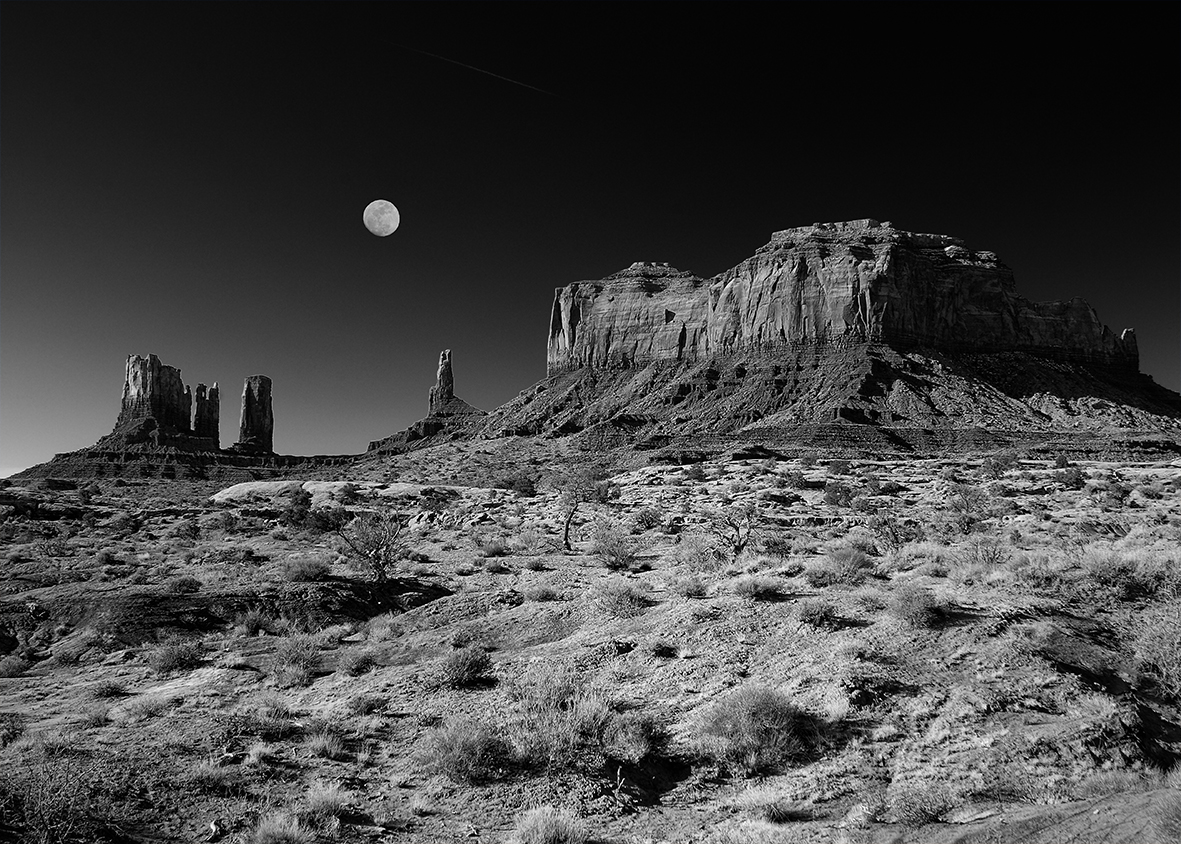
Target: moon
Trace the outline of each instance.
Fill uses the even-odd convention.
[[[372,202],[365,208],[363,216],[364,225],[373,234],[380,237],[384,237],[393,233],[398,227],[400,223],[400,215],[398,209],[388,201],[380,199]]]

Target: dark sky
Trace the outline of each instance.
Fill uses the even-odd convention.
[[[1020,294],[1035,300],[1083,296],[1113,329],[1137,328],[1144,371],[1174,390],[1179,382],[1181,103],[1177,4],[583,4],[9,3],[0,15],[0,473],[93,443],[115,424],[126,355],[156,353],[190,382],[221,382],[223,445],[235,441],[243,378],[260,372],[274,378],[275,450],[294,454],[353,453],[423,416],[440,348],[453,348],[458,395],[491,409],[544,377],[548,316],[554,287],[615,272],[637,260],[662,261],[709,278],[750,256],[776,229],[872,216],[906,229],[955,235],[1012,266]],[[387,198],[401,209],[402,227],[384,240],[363,229],[360,212],[374,198]]]

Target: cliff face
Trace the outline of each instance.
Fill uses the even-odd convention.
[[[600,281],[576,283],[557,290],[551,318],[547,362],[550,375],[579,368],[627,368],[670,359],[691,362],[721,355],[876,341],[897,347],[969,352],[1021,351],[1057,359],[1138,370],[1138,353],[1132,330],[1115,335],[1082,299],[1034,304],[1016,294],[1012,272],[990,252],[971,252],[955,237],[905,232],[870,219],[844,223],[820,224],[777,232],[754,256],[708,281],[663,265],[638,264]]]

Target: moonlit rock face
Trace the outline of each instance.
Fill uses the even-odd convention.
[[[373,234],[382,237],[392,234],[398,227],[400,223],[400,215],[398,209],[388,201],[379,199],[372,202],[366,207],[363,216],[363,220],[366,227]]]

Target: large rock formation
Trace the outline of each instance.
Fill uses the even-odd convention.
[[[1112,333],[1083,299],[1035,304],[1017,295],[1012,273],[992,252],[970,250],[956,237],[906,232],[870,219],[785,229],[748,259],[709,280],[661,264],[639,263],[598,281],[577,282],[556,290],[548,332],[547,379],[490,414],[481,427],[483,435],[529,434],[576,435],[592,450],[626,443],[691,445],[715,438],[798,443],[804,439],[875,442],[874,448],[958,448],[977,439],[975,431],[1006,432],[1002,436],[1043,438],[1066,431],[1100,437],[1113,430],[1162,432],[1173,448],[1181,431],[1181,397],[1140,374],[1134,332]]]
[[[820,224],[777,232],[754,256],[708,281],[667,266],[641,263],[599,281],[580,282],[557,289],[552,312],[547,361],[549,374],[585,367],[602,368],[638,367],[653,361],[699,361],[711,356],[874,341],[896,348],[918,348],[957,352],[1023,351],[1054,359],[1105,364],[1133,371],[1139,368],[1134,332],[1112,333],[1083,299],[1035,304],[1016,295],[1012,273],[992,252],[967,250],[961,240],[947,236],[906,232],[870,219],[844,223]]]
[[[171,429],[173,433],[187,433],[191,431],[190,417],[192,400],[190,391],[183,383],[180,369],[162,364],[157,355],[151,354],[146,357],[133,354],[127,358],[121,408],[115,428],[120,428],[149,418],[154,419],[157,427]]]
[[[220,414],[220,395],[218,385],[215,381],[211,388],[207,388],[205,384],[199,383],[195,390],[194,435],[200,437],[212,439],[215,448],[220,448],[219,422]]]
[[[264,375],[254,375],[246,378],[242,396],[239,433],[239,440],[233,447],[239,451],[268,454],[273,452],[273,432],[272,385],[271,379]]]

